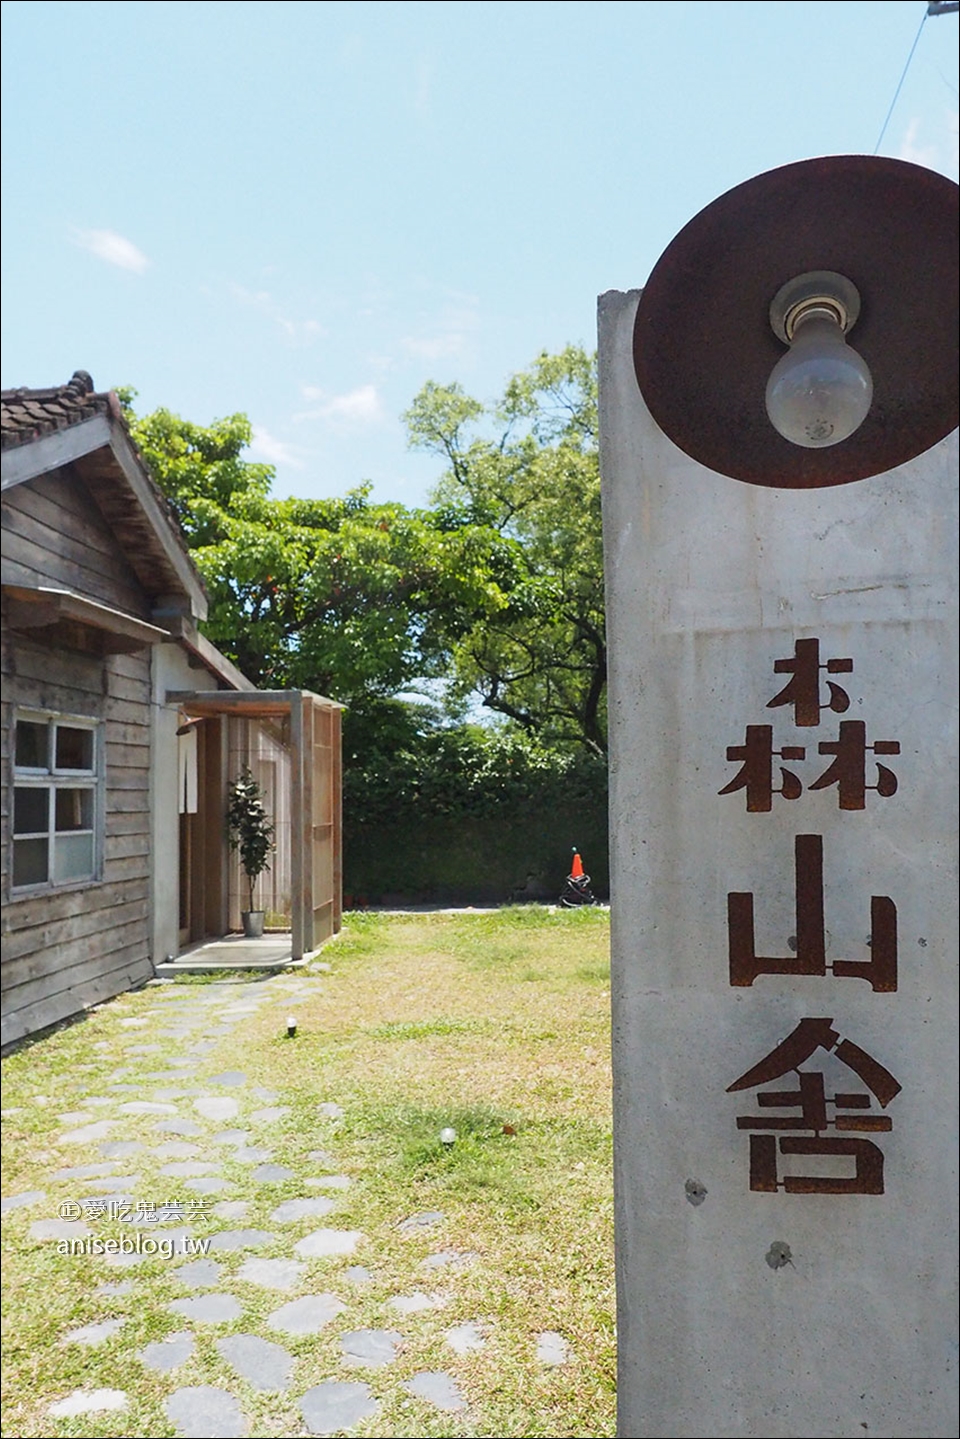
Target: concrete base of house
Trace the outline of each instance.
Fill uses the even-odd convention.
[[[157,978],[173,978],[179,975],[228,970],[274,972],[285,969],[302,969],[313,956],[296,960],[292,958],[291,936],[289,932],[270,934],[258,939],[248,939],[239,934],[202,942],[181,953],[177,958],[155,966]]]

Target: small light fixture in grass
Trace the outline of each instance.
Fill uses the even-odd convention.
[[[286,1023],[286,1029],[287,1037],[290,1038],[296,1037],[297,1031],[297,1019],[293,1016],[288,1016]]]
[[[439,1137],[440,1141],[448,1151],[453,1146],[457,1138],[457,1134],[455,1129],[449,1126],[443,1128],[440,1132]]]

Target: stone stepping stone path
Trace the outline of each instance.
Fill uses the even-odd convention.
[[[184,1364],[194,1352],[195,1340],[191,1332],[174,1333],[161,1341],[151,1343],[138,1353],[138,1357],[145,1366],[156,1371],[167,1372]]]
[[[124,1249],[96,1259],[105,1269],[129,1270],[129,1277],[101,1282],[89,1292],[104,1308],[57,1338],[66,1350],[82,1351],[87,1387],[51,1396],[46,1411],[52,1420],[121,1413],[131,1402],[127,1391],[95,1386],[101,1348],[114,1358],[130,1318],[143,1310],[159,1271],[168,1286],[156,1307],[171,1332],[130,1352],[130,1362],[167,1389],[162,1404],[168,1425],[183,1439],[264,1433],[252,1394],[269,1395],[260,1404],[293,1406],[307,1435],[346,1435],[376,1417],[387,1395],[408,1396],[442,1414],[462,1414],[469,1405],[456,1373],[458,1362],[497,1342],[490,1320],[441,1314],[454,1299],[459,1272],[477,1260],[476,1253],[443,1247],[444,1213],[433,1209],[397,1217],[391,1234],[429,1251],[417,1262],[425,1289],[390,1288],[390,1249],[378,1263],[376,1235],[336,1225],[354,1180],[337,1170],[336,1139],[346,1109],[331,1096],[314,1106],[319,1137],[332,1145],[306,1155],[319,1172],[298,1181],[283,1122],[291,1111],[284,1092],[258,1084],[241,1068],[202,1073],[219,1034],[243,1024],[269,1000],[281,1015],[323,983],[290,978],[260,982],[254,995],[244,995],[238,982],[202,987],[187,996],[158,983],[152,1019],[124,1016],[126,1065],[106,1081],[110,1093],[77,1100],[84,1107],[60,1115],[52,1150],[90,1162],[64,1163],[50,1174],[51,1188],[8,1195],[2,1209],[38,1243],[89,1238],[110,1205],[130,1204]],[[544,1330],[531,1344],[530,1361],[545,1368],[572,1363],[572,1350],[562,1334]],[[413,1344],[431,1335],[450,1355],[450,1370],[413,1370]],[[226,1198],[239,1164],[257,1198]],[[325,1335],[326,1373],[317,1383],[316,1350],[309,1340]],[[116,1174],[131,1159],[143,1173]],[[76,1209],[76,1218],[62,1218],[65,1201]],[[349,1262],[358,1249],[371,1265]],[[150,1043],[135,1032],[151,1025]]]
[[[294,1357],[280,1345],[251,1334],[236,1334],[217,1341],[217,1347],[222,1356],[254,1389],[274,1391],[289,1389],[295,1362]]]

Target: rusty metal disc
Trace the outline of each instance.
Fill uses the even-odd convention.
[[[943,175],[903,161],[869,156],[838,156],[803,161],[757,176],[715,200],[681,230],[657,263],[639,302],[634,331],[634,364],[640,390],[656,422],[679,448],[702,464],[725,475],[766,487],[813,488],[844,484],[882,472],[919,455],[952,431],[958,424],[958,186]],[[834,270],[849,278],[859,290],[862,308],[851,342],[870,366],[874,383],[873,405],[863,425],[848,439],[827,449],[802,449],[781,438],[767,417],[763,396],[771,370],[786,350],[771,331],[768,306],[781,285],[792,277],[813,270]]]

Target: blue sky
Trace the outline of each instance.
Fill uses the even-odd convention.
[[[133,384],[141,411],[163,405],[201,423],[243,410],[256,426],[252,456],[277,464],[276,494],[335,495],[370,479],[376,498],[424,504],[439,464],[408,450],[400,415],[426,380],[455,381],[486,402],[540,352],[575,342],[594,348],[596,295],[641,285],[672,236],[709,201],[752,175],[814,154],[872,153],[926,8],[922,0],[594,3],[418,3],[46,3],[3,4],[3,387],[63,384],[77,367],[91,371],[98,388]],[[957,15],[927,18],[880,151],[957,176]]]

